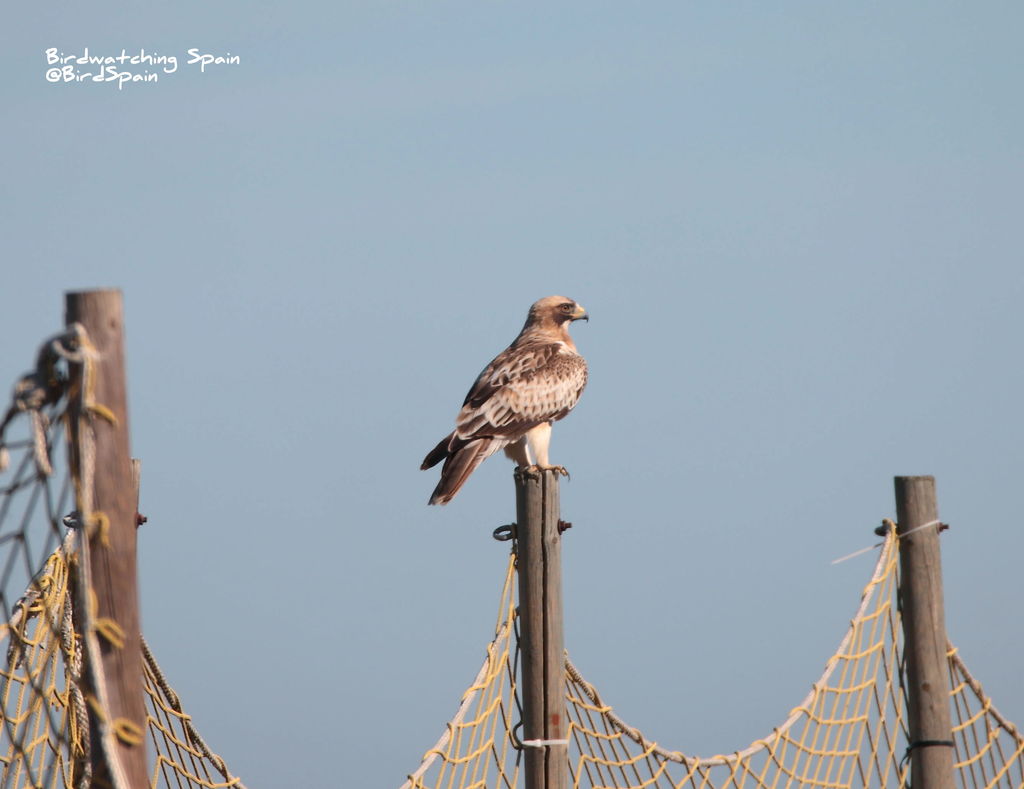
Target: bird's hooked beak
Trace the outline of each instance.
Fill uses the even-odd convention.
[[[589,316],[585,309],[581,305],[577,304],[571,318],[572,321],[580,320],[581,319],[589,322]]]

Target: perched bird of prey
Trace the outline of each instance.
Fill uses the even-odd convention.
[[[469,476],[484,459],[501,449],[520,466],[566,473],[563,467],[549,465],[548,450],[552,423],[565,417],[576,404],[587,382],[587,366],[568,333],[569,323],[579,319],[589,320],[586,311],[573,300],[558,296],[550,296],[533,303],[523,328],[511,345],[488,364],[473,384],[456,419],[456,429],[429,451],[420,468],[429,469],[443,460],[441,478],[428,504],[445,504],[453,498]]]

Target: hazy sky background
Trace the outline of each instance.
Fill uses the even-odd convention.
[[[592,376],[578,409],[553,431],[552,458],[573,472],[563,487],[566,643],[574,662],[621,716],[666,747],[700,755],[733,751],[766,734],[803,698],[842,636],[873,566],[872,554],[832,567],[830,560],[873,542],[880,519],[894,515],[893,475],[937,475],[949,635],[1002,713],[1024,723],[1021,608],[1022,296],[1023,7],[1018,2],[698,3],[229,2],[67,4],[10,8],[2,37],[4,188],[0,194],[0,384],[7,386],[32,363],[38,342],[61,327],[64,290],[117,285],[126,295],[132,448],[143,461],[140,566],[144,633],[201,732],[249,786],[397,786],[436,740],[478,668],[492,630],[508,548],[489,534],[515,517],[511,463],[491,458],[447,508],[425,506],[437,473],[417,470],[423,455],[446,433],[475,374],[517,334],[531,301],[556,292],[580,300],[592,318],[572,331]],[[47,83],[45,49],[67,53],[176,55],[179,70],[148,84]],[[186,66],[187,49],[240,56],[239,65]]]

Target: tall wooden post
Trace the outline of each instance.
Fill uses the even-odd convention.
[[[931,476],[895,477],[895,488],[898,528],[900,539],[900,594],[906,663],[911,771],[911,785],[917,789],[952,789],[954,785],[950,697],[939,536],[935,481]]]
[[[521,644],[521,693],[523,701],[523,742],[525,750],[525,789],[565,789],[568,783],[567,722],[564,682],[565,673],[560,551],[558,475],[554,472],[528,473],[517,470],[515,475],[517,512],[517,566],[519,578],[519,613]]]
[[[99,650],[99,663],[87,667],[94,684],[90,691],[97,694],[101,685],[106,704],[100,720],[90,705],[91,729],[103,736],[104,748],[94,748],[94,781],[113,783],[117,789],[135,789],[149,785],[146,762],[142,656],[136,568],[137,484],[132,478],[124,353],[123,306],[120,290],[99,290],[66,293],[66,322],[83,324],[93,347],[93,382],[84,398],[87,410],[92,403],[102,407],[83,416],[91,423],[95,442],[92,457],[78,458],[80,474],[86,463],[92,467],[92,521],[85,530],[88,535],[88,573],[95,602],[90,616]],[[86,385],[79,370],[79,385]]]

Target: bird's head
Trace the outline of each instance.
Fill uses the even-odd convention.
[[[580,319],[589,320],[589,316],[584,308],[573,300],[560,296],[549,296],[539,300],[532,305],[527,321],[527,326],[531,325],[552,328],[558,328]]]

